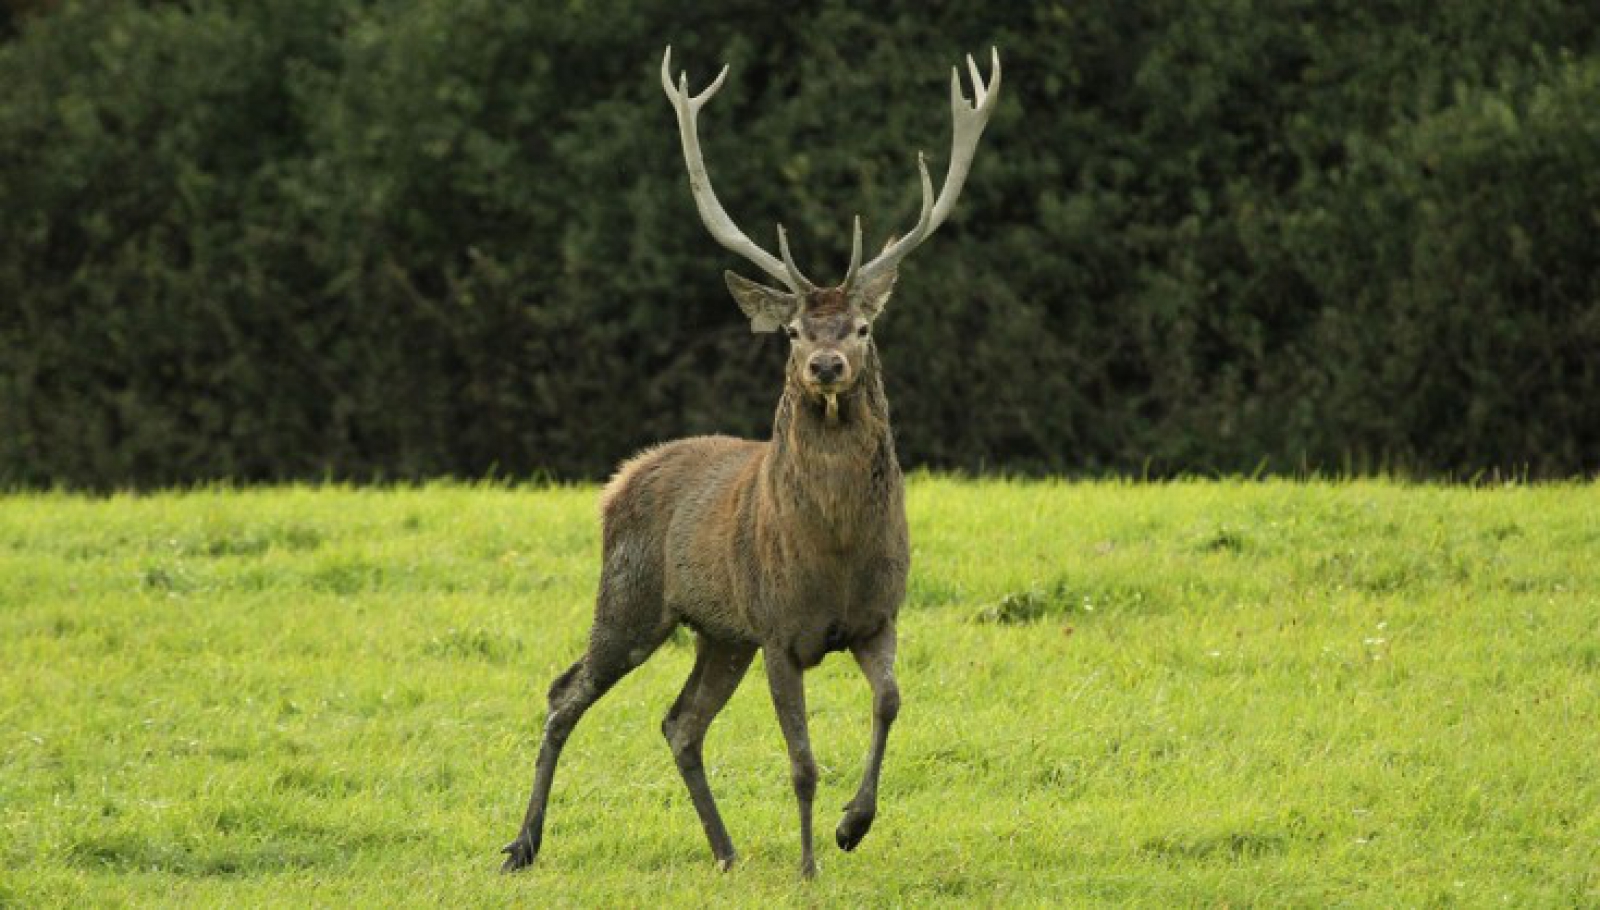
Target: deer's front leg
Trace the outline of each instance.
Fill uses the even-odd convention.
[[[899,711],[900,697],[894,674],[896,631],[892,621],[873,637],[853,646],[850,650],[873,692],[873,725],[871,741],[862,780],[855,797],[845,806],[845,814],[836,831],[837,844],[845,851],[853,850],[869,831],[875,817],[878,783],[889,731]]]
[[[809,878],[815,875],[816,867],[813,850],[812,823],[813,803],[818,777],[817,767],[809,743],[802,669],[792,655],[780,648],[767,648],[766,663],[769,685],[780,726],[785,737],[790,761],[791,775],[798,804],[802,853],[800,869],[802,875]]]

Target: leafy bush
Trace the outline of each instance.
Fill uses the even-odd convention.
[[[667,41],[698,86],[725,60],[734,73],[702,120],[706,156],[733,215],[762,241],[781,218],[811,273],[841,271],[851,213],[861,212],[873,244],[915,216],[914,151],[947,154],[946,65],[995,43],[1007,64],[1004,96],[955,217],[909,265],[881,332],[904,461],[971,470],[1130,472],[1389,467],[1432,473],[1500,468],[1555,475],[1600,468],[1594,344],[1600,320],[1588,250],[1597,204],[1596,10],[1579,4],[1462,2],[1440,8],[1255,0],[1194,4],[880,5],[869,13],[837,0],[770,6],[732,0],[683,7],[658,2],[508,5],[473,0],[286,1],[224,4],[13,3],[0,35],[0,304],[0,480],[106,487],[232,478],[600,475],[640,444],[694,432],[763,433],[781,380],[782,340],[751,337],[721,287],[720,270],[746,268],[704,236],[685,187],[671,115],[655,77]]]

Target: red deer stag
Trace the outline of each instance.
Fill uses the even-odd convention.
[[[662,84],[676,111],[690,187],[701,218],[718,243],[749,260],[786,289],[776,289],[725,272],[726,285],[756,332],[785,331],[791,341],[784,386],[768,442],[714,436],[683,439],[647,450],[624,464],[602,493],[603,559],[596,609],[586,653],[552,683],[529,804],[519,835],[507,846],[503,872],[530,866],[539,851],[547,802],[560,751],[582,715],[626,674],[646,660],[680,623],[696,631],[697,652],[693,670],[661,726],[720,868],[729,869],[737,856],[706,780],[701,749],[708,726],[736,689],[758,649],[764,651],[768,684],[785,741],[799,810],[802,874],[813,876],[812,806],[818,775],[808,738],[803,675],[829,652],[849,649],[873,691],[873,727],[863,778],[835,833],[840,848],[851,851],[867,833],[875,817],[878,783],[887,737],[901,702],[894,674],[897,612],[905,591],[909,554],[902,477],[894,449],[880,363],[870,329],[889,298],[901,260],[944,223],[963,187],[979,139],[996,104],[1001,72],[995,51],[988,85],[968,56],[975,100],[966,101],[958,72],[952,71],[953,146],[943,188],[935,199],[926,163],[918,156],[923,201],[915,228],[863,265],[860,217],[855,218],[850,266],[839,286],[819,288],[796,268],[782,226],[777,229],[781,261],[752,242],[732,221],[714,194],[697,138],[696,115],[724,83],[727,67],[700,96],[689,95],[686,74],[672,85],[670,47],[662,62]]]

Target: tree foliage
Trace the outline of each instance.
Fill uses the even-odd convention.
[[[0,479],[110,487],[202,480],[552,473],[596,477],[640,444],[697,432],[764,433],[781,379],[782,339],[751,336],[721,286],[723,268],[745,269],[699,229],[656,71],[666,42],[699,86],[727,61],[731,79],[701,120],[707,160],[733,216],[763,243],[782,219],[808,272],[842,272],[851,214],[861,212],[873,245],[915,219],[915,151],[948,155],[947,65],[995,43],[1005,59],[1005,93],[954,219],[910,261],[880,331],[904,461],[971,470],[1142,472],[1396,468],[1437,475],[1497,468],[1553,475],[1600,469],[1600,262],[1590,251],[1600,204],[1600,8],[1584,4],[1306,2],[1299,0],[941,4],[570,2],[260,0],[256,2],[11,4],[0,54],[0,456]]]

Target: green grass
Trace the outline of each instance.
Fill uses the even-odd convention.
[[[835,656],[808,677],[813,739],[822,768],[819,880],[798,882],[794,811],[783,747],[757,667],[710,733],[707,765],[744,863],[718,876],[657,725],[690,667],[687,639],[672,642],[589,713],[570,743],[557,782],[543,856],[529,874],[499,877],[497,849],[514,835],[527,793],[546,685],[582,649],[598,560],[594,492],[438,486],[410,492],[294,489],[94,498],[59,495],[0,496],[0,903],[306,905],[1007,904],[1600,906],[1600,486],[1574,485],[1477,490],[1380,484],[1188,483],[1165,485],[969,482],[921,478],[910,489],[915,566],[901,626],[902,715],[891,742],[877,826],[856,854],[838,853],[830,832],[861,771],[871,699],[849,660]]]

